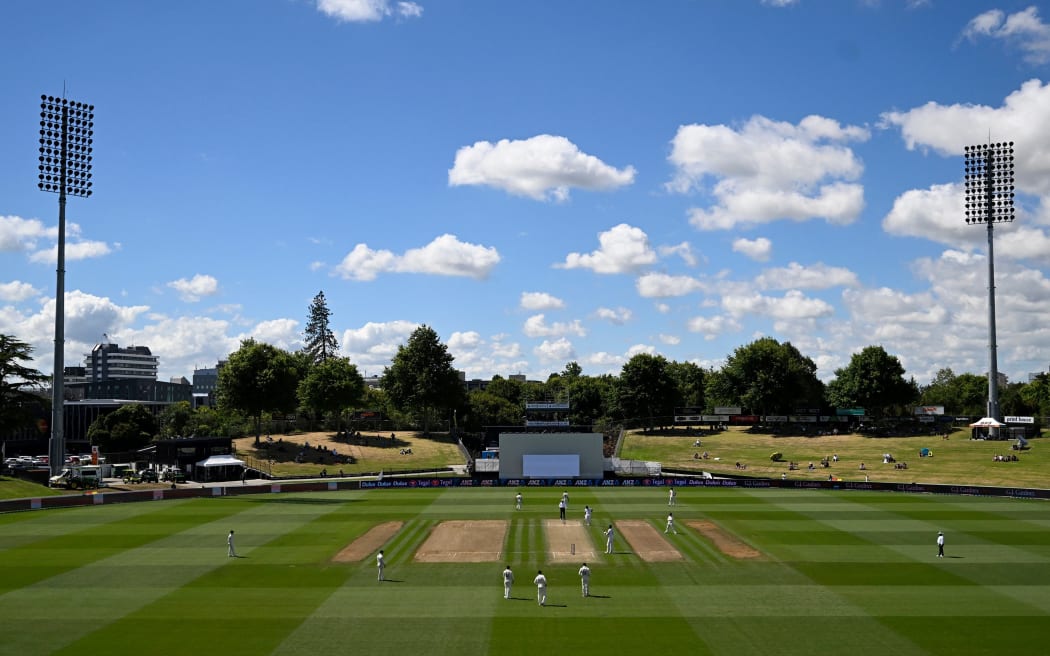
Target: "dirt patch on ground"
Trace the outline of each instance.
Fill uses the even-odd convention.
[[[762,557],[760,552],[710,521],[698,520],[694,521],[687,521],[686,524],[698,532],[713,543],[721,552],[731,557],[739,559],[750,559]]]
[[[341,551],[333,558],[333,562],[359,562],[374,553],[394,535],[398,532],[403,525],[402,521],[391,521],[373,527],[363,535],[356,539]]]
[[[648,522],[644,520],[623,520],[615,522],[618,532],[628,543],[636,554],[643,560],[647,562],[663,562],[683,560],[683,555],[655,528]]]
[[[548,544],[548,558],[553,563],[576,562],[584,562],[597,559],[598,554],[588,531],[580,520],[572,520],[564,522],[552,518],[544,521],[544,527]]]
[[[457,520],[440,522],[414,556],[417,562],[493,562],[501,560],[509,524],[508,520],[480,520],[474,521]]]

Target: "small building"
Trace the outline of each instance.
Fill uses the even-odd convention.
[[[150,445],[153,449],[152,462],[159,467],[177,467],[185,472],[187,479],[202,482],[209,482],[239,479],[244,469],[244,462],[236,459],[233,455],[232,439],[228,437],[189,437],[159,440]]]

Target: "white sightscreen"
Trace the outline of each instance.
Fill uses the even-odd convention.
[[[522,456],[523,476],[537,478],[555,478],[576,477],[580,476],[580,456],[576,454],[557,455],[547,454],[527,454]]]

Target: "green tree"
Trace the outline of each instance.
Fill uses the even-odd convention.
[[[304,332],[305,344],[302,350],[307,354],[313,363],[321,363],[336,355],[338,351],[338,343],[330,327],[331,312],[327,305],[326,298],[322,290],[313,299],[308,311],[309,315],[307,324]]]
[[[32,393],[33,388],[39,389],[51,378],[21,363],[31,360],[32,347],[10,335],[0,334],[0,436],[30,425],[33,419],[33,409],[46,402],[41,395]]]
[[[601,377],[581,376],[575,378],[569,386],[568,391],[571,408],[570,420],[572,424],[582,426],[593,425],[603,418],[609,416],[610,412],[607,403],[607,399],[614,394],[611,390],[615,388],[615,378],[606,375]]]
[[[188,401],[182,401],[167,406],[162,410],[157,419],[160,434],[165,437],[172,437],[187,436],[192,425],[194,412]]]
[[[498,375],[494,375],[485,390],[487,392],[503,398],[514,405],[519,408],[519,415],[523,406],[524,390],[525,384],[517,380],[506,379]]]
[[[675,384],[682,406],[705,407],[705,373],[703,369],[694,363],[672,361],[667,364],[667,372]]]
[[[940,369],[930,384],[921,389],[920,400],[921,405],[943,405],[947,413],[981,418],[986,413],[988,388],[987,377],[969,373],[955,375],[950,368]]]
[[[1033,380],[1026,384],[1019,392],[1020,395],[1028,407],[1033,408],[1033,414],[1043,417],[1050,415],[1050,377],[1045,373],[1041,373]]]
[[[364,381],[356,366],[344,357],[329,357],[310,368],[298,385],[298,397],[301,404],[320,414],[329,413],[334,414],[338,423],[344,411],[352,408],[361,402],[365,393]],[[336,425],[341,429],[341,424]]]
[[[799,407],[819,406],[823,399],[823,385],[816,375],[816,365],[810,358],[803,356],[790,342],[780,343],[775,338],[765,337],[738,348],[728,358],[722,369],[709,375],[706,390],[708,402],[715,405],[741,405],[755,414],[789,414]]]
[[[144,404],[130,403],[121,406],[114,411],[96,419],[88,429],[87,437],[91,444],[98,446],[102,452],[121,452],[137,450],[145,447],[158,432],[157,419]]]
[[[478,432],[485,426],[512,426],[521,424],[521,408],[502,397],[482,390],[474,390],[467,397],[467,416],[464,423],[467,430]]]
[[[896,356],[889,355],[881,346],[869,346],[852,355],[849,365],[835,371],[836,378],[828,384],[826,391],[827,402],[834,407],[861,407],[874,416],[883,416],[887,414],[900,414],[905,407],[916,402],[918,398],[918,391],[914,383],[904,380],[905,371]]]
[[[218,394],[219,405],[222,409],[239,411],[255,420],[256,441],[260,438],[262,414],[267,411],[289,413],[295,411],[297,404],[297,390],[301,375],[297,359],[288,352],[268,344],[256,342],[252,339],[242,340],[240,348],[231,354],[219,373]]]
[[[652,427],[654,417],[672,415],[675,406],[680,405],[680,399],[675,382],[668,371],[668,361],[662,356],[642,353],[634,356],[624,364],[620,374],[618,388],[619,408],[627,418],[644,418],[648,427]]]
[[[452,366],[454,359],[432,328],[424,325],[413,331],[406,344],[400,345],[390,367],[384,370],[383,387],[393,405],[399,409],[417,411],[422,414],[424,434],[429,434],[431,416],[435,410],[447,411],[462,404],[464,392],[457,373]]]

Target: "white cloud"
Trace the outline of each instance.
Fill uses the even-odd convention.
[[[755,278],[755,284],[761,289],[826,289],[838,286],[851,287],[859,287],[859,282],[855,273],[845,268],[828,266],[819,262],[810,266],[804,266],[792,261],[787,267],[767,269]]]
[[[703,317],[703,316],[691,318],[687,323],[687,327],[690,332],[699,333],[708,341],[712,340],[725,333],[741,331],[741,325],[736,321],[730,317],[720,315],[711,317]]]
[[[655,347],[651,345],[641,344],[637,344],[628,348],[626,355],[626,359],[628,360],[632,357],[639,354],[656,355],[657,351]]]
[[[477,348],[482,345],[483,341],[479,333],[475,331],[467,331],[461,332],[457,331],[452,333],[447,343],[449,350],[464,350]]]
[[[212,276],[203,274],[196,274],[190,279],[182,278],[166,283],[168,287],[175,289],[181,299],[187,302],[196,302],[207,296],[215,295],[218,291],[218,280]]]
[[[65,261],[74,261],[104,256],[113,252],[110,246],[104,242],[96,241],[76,241],[65,243]],[[30,262],[39,263],[57,263],[57,245],[49,248],[37,250],[29,255]],[[119,249],[119,243],[113,246]]]
[[[635,174],[633,166],[619,169],[606,164],[596,157],[581,152],[577,146],[564,137],[544,134],[524,140],[501,140],[494,144],[485,140],[460,148],[456,154],[453,168],[448,171],[449,186],[472,185],[492,186],[512,194],[539,200],[552,199],[562,202],[568,198],[570,188],[593,190],[610,190],[633,183]]]
[[[1026,9],[1009,15],[998,9],[989,10],[973,18],[962,32],[962,37],[974,41],[981,37],[988,37],[1005,41],[1020,48],[1027,63],[1038,65],[1050,62],[1050,26],[1041,20],[1036,6],[1031,6]]]
[[[658,338],[663,344],[673,346],[677,345],[681,342],[681,338],[675,335],[659,334]]]
[[[537,314],[527,319],[524,324],[523,331],[526,336],[534,338],[539,337],[560,336],[570,334],[582,337],[588,333],[579,320],[564,323],[560,322],[555,322],[549,325],[546,323],[544,314]]]
[[[376,22],[388,17],[417,18],[422,15],[423,7],[415,2],[391,2],[391,0],[317,0],[317,7],[322,13],[344,22]]]
[[[909,190],[897,197],[890,211],[884,218],[882,224],[884,230],[891,234],[923,238],[959,249],[970,251],[983,248],[987,243],[987,230],[985,225],[968,225],[963,219],[965,193],[962,184],[931,185],[927,190]],[[996,255],[1011,259],[1035,259],[1050,263],[1050,237],[1044,229],[1030,224],[1001,224],[996,229],[995,238],[997,244]]]
[[[41,292],[30,284],[19,281],[13,281],[6,283],[0,283],[0,300],[15,302],[21,302],[38,295]]]
[[[732,250],[742,254],[751,259],[757,261],[769,261],[772,251],[772,242],[766,238],[762,237],[753,240],[742,238],[735,239],[732,244]]]
[[[582,358],[581,362],[586,365],[599,369],[601,373],[618,374],[626,360],[623,356],[609,353],[604,351],[600,351],[588,355]]]
[[[658,257],[649,244],[648,237],[644,231],[639,228],[622,223],[598,235],[600,247],[589,254],[569,253],[564,263],[556,266],[567,269],[582,268],[590,269],[596,273],[608,274],[631,273],[654,263]]]
[[[755,116],[738,130],[722,125],[686,125],[679,128],[672,142],[672,152],[669,159],[677,171],[667,188],[682,193],[701,188],[708,176],[716,180],[711,191],[717,203],[707,208],[693,208],[689,211],[691,224],[702,230],[728,229],[786,219],[798,221],[821,218],[835,224],[848,224],[855,220],[864,206],[862,186],[850,182],[859,178],[864,167],[843,142],[867,140],[869,131],[859,126],[843,126],[833,119],[810,115],[795,125]]]
[[[669,313],[671,308],[668,304],[664,303],[655,303],[654,308],[661,314],[665,314]]]
[[[0,252],[14,252],[29,251],[35,249],[37,240],[44,237],[54,239],[57,233],[56,229],[46,228],[42,222],[36,219],[25,219],[15,216],[0,216]]]
[[[285,350],[292,351],[298,350],[302,345],[302,338],[299,328],[299,321],[287,318],[280,318],[259,322],[250,330],[238,337],[238,341],[242,339],[251,338],[256,341],[266,343]]]
[[[650,273],[640,276],[636,281],[636,288],[640,296],[644,298],[663,298],[684,296],[703,289],[703,284],[698,280],[689,276],[678,276],[661,273]]]
[[[669,255],[675,254],[679,255],[684,262],[689,266],[696,266],[698,262],[698,258],[694,253],[691,245],[687,242],[683,242],[674,246],[663,246],[659,247],[660,255],[665,257]]]
[[[485,279],[501,258],[496,248],[462,242],[454,235],[444,234],[423,247],[410,249],[400,256],[388,250],[373,250],[363,243],[356,245],[335,268],[335,272],[345,279],[364,281],[375,279],[379,273],[387,272],[432,274],[437,275],[470,277],[476,279]]]
[[[632,319],[633,314],[630,309],[623,307],[619,307],[614,309],[602,307],[599,307],[595,314],[597,318],[618,325],[623,325]]]
[[[533,353],[537,356],[542,363],[557,363],[566,362],[575,358],[575,352],[572,343],[563,337],[553,341],[545,340],[538,346],[533,349]]]
[[[965,145],[987,143],[990,130],[993,137],[1019,143],[1015,151],[1015,184],[1018,191],[1033,194],[1050,195],[1050,132],[1045,127],[1045,117],[1050,114],[1050,83],[1045,84],[1034,78],[1022,84],[1020,88],[1007,96],[1002,106],[996,108],[983,105],[960,104],[942,105],[934,102],[906,111],[885,112],[881,116],[881,126],[898,126],[908,149],[931,148],[941,155],[956,157],[963,155]]]
[[[765,5],[780,8],[786,7],[798,4],[799,0],[761,0],[761,4]]]
[[[747,314],[767,316],[779,320],[799,320],[820,318],[834,314],[834,308],[828,303],[820,299],[807,297],[799,290],[789,290],[781,297],[774,297],[757,294],[745,295],[727,295],[722,297],[722,307],[734,317],[738,317]]]
[[[347,330],[343,332],[341,348],[342,352],[358,365],[389,365],[399,345],[406,343],[409,336],[420,324],[403,320],[387,322],[369,322],[360,328]]]
[[[545,292],[522,292],[520,300],[520,308],[531,311],[542,310],[561,309],[566,306],[563,300]]]

